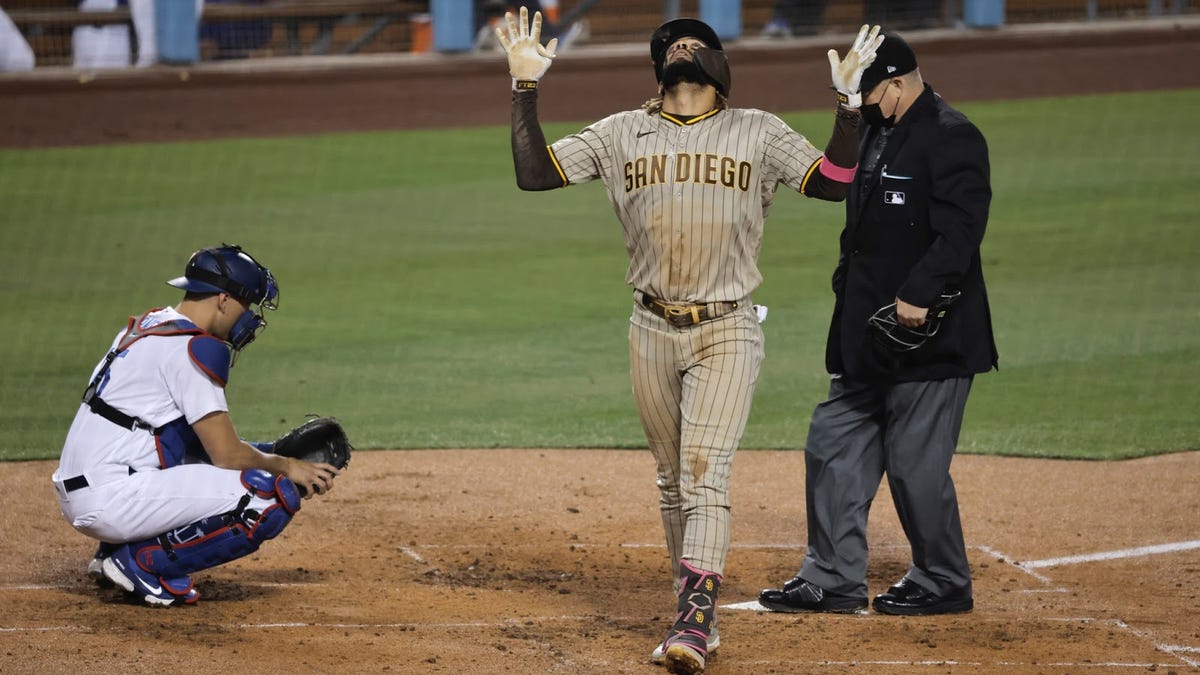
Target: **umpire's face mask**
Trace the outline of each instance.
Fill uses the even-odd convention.
[[[881,104],[885,98],[888,98],[888,92],[893,86],[894,82],[889,80],[881,97],[879,102],[868,104],[864,103],[860,107],[862,118],[868,125],[875,127],[880,127],[889,128],[894,126],[899,105],[900,99],[900,90],[898,86],[896,88],[897,93],[889,116],[885,117],[882,112]]]

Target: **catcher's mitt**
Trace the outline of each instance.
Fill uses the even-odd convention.
[[[344,430],[335,417],[318,417],[310,420],[281,436],[273,444],[273,454],[304,460],[309,462],[330,464],[340,470],[348,465],[353,449]],[[297,486],[303,496],[305,491],[301,486]]]

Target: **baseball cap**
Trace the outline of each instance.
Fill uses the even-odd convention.
[[[884,80],[909,73],[918,68],[915,54],[907,42],[896,33],[884,32],[884,39],[876,53],[876,59],[864,72],[860,82],[860,91],[864,96]]]

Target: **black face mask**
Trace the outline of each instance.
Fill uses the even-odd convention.
[[[880,103],[870,104],[861,104],[860,111],[864,122],[873,127],[877,127],[889,128],[894,127],[896,120],[896,112],[898,108],[899,99],[893,109],[893,113],[888,117],[884,117],[881,110]]]
[[[877,104],[864,104],[860,106],[861,115],[864,122],[873,127],[878,127],[889,128],[894,126],[895,122],[895,112],[888,117],[884,117],[879,106],[881,105]]]

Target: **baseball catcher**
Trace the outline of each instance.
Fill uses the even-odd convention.
[[[271,271],[238,246],[224,245],[194,252],[181,276],[167,282],[185,294],[177,306],[154,309],[130,318],[92,372],[64,444],[58,468],[52,478],[62,514],[77,531],[100,542],[87,573],[99,583],[115,585],[147,605],[162,607],[196,604],[200,596],[190,575],[247,556],[288,527],[304,499],[329,492],[353,450],[340,423],[329,417],[310,420],[272,443],[245,442],[235,430],[225,393],[237,357],[267,327],[266,313],[278,307],[279,286]]]

